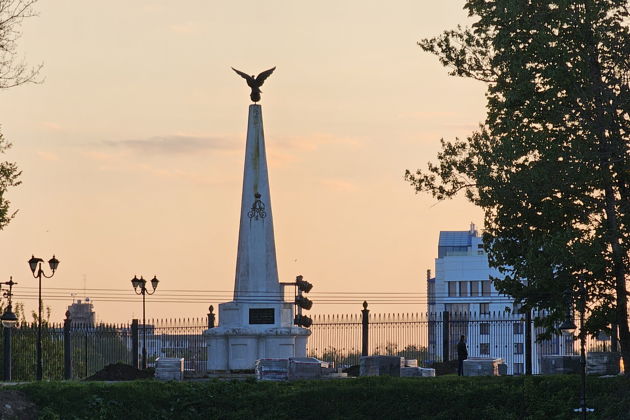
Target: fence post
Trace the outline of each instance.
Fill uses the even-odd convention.
[[[450,335],[450,315],[449,311],[443,311],[442,324],[443,345],[443,349],[442,355],[444,363],[445,362],[449,361],[450,355],[449,343]]]
[[[139,359],[138,355],[139,347],[139,332],[138,334],[139,327],[139,323],[138,319],[133,319],[131,324],[132,344],[132,366],[138,370],[139,364]]]
[[[84,377],[87,378],[88,376],[88,365],[89,361],[88,354],[88,330],[89,326],[86,322],[84,325],[85,336],[84,337]]]
[[[532,320],[531,311],[529,308],[526,313],[525,328],[525,375],[532,375],[532,362],[533,358],[532,351]]]
[[[11,346],[12,328],[8,327],[3,327],[4,342],[4,346],[3,350],[4,354],[4,381],[12,381],[11,368],[11,350],[12,352]]]
[[[66,320],[65,318],[63,327],[64,351],[64,379],[68,380],[72,379],[72,357],[71,334],[71,320],[70,313],[68,310],[65,315],[66,315]]]
[[[209,306],[208,321],[208,329],[214,328],[215,326],[215,315],[213,312],[214,308],[213,305],[211,305]]]
[[[362,320],[362,351],[361,356],[368,356],[369,334],[369,310],[367,309],[368,305],[367,301],[363,301]]]

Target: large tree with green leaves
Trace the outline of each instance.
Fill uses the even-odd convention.
[[[6,89],[30,82],[36,82],[41,66],[30,67],[17,55],[17,42],[20,36],[20,26],[24,19],[35,15],[34,5],[37,0],[0,0],[0,90]],[[0,164],[0,231],[4,228],[15,215],[15,211],[10,211],[10,203],[5,194],[9,188],[19,185],[19,177],[21,173],[15,163],[2,160]],[[0,154],[4,154],[11,147],[11,143],[6,140],[0,132]]]
[[[427,170],[406,171],[406,178],[419,191],[429,191],[440,200],[463,192],[469,200],[483,209],[485,216],[484,241],[489,252],[490,264],[499,268],[505,276],[494,281],[498,289],[524,303],[524,309],[544,309],[552,315],[545,320],[550,332],[565,315],[567,290],[578,300],[580,290],[585,290],[588,322],[581,333],[594,332],[617,324],[625,367],[630,365],[630,332],[628,328],[628,294],[630,230],[630,38],[627,0],[468,0],[464,6],[476,21],[470,28],[459,28],[419,43],[423,50],[434,53],[453,75],[473,78],[487,83],[487,118],[478,130],[465,140],[443,141],[437,164],[429,164]]]

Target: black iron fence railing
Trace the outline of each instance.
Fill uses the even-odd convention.
[[[457,344],[461,336],[465,337],[469,357],[490,357],[503,359],[507,365],[509,374],[525,374],[528,356],[534,374],[540,373],[542,357],[549,355],[579,355],[579,342],[573,336],[555,335],[547,340],[536,340],[544,328],[531,326],[531,356],[527,354],[527,324],[523,315],[506,312],[478,313],[371,314],[366,310],[364,315],[313,315],[312,336],[308,340],[308,355],[332,362],[341,367],[357,364],[362,354],[375,354],[395,355],[417,360],[420,366],[430,366],[434,363],[457,359]],[[587,336],[586,351],[617,351],[617,344],[614,336],[602,333],[596,337]]]
[[[365,307],[363,314],[331,315],[314,315],[307,351],[309,356],[332,362],[339,367],[358,364],[362,354],[396,355],[418,360],[420,366],[457,359],[456,345],[462,335],[466,338],[469,357],[487,357],[502,358],[507,365],[509,374],[524,374],[529,359],[534,374],[540,373],[542,357],[548,355],[579,355],[579,342],[570,336],[556,335],[547,340],[534,341],[542,329],[531,327],[531,352],[528,356],[527,336],[527,323],[521,315],[504,312],[490,313],[371,314]],[[131,324],[90,326],[67,322],[63,324],[45,324],[42,331],[43,377],[49,380],[82,379],[92,375],[107,365],[118,362],[138,366],[143,347],[146,347],[148,366],[153,367],[158,356],[183,358],[186,376],[201,376],[207,372],[208,351],[204,331],[208,329],[208,319],[199,318],[148,320],[146,326],[135,320]],[[33,325],[22,325],[11,330],[11,379],[15,381],[35,381],[37,327]],[[596,337],[587,336],[586,351],[617,351],[617,343],[614,335],[601,334]],[[0,327],[0,352],[4,353],[4,329]],[[5,377],[4,366],[0,364],[0,377]]]

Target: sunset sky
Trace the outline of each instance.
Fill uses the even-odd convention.
[[[262,88],[262,105],[269,166],[280,281],[292,281],[298,273],[313,284],[314,313],[355,313],[375,293],[395,292],[426,293],[425,270],[434,268],[439,230],[467,230],[471,221],[482,225],[482,212],[461,199],[436,204],[430,195],[416,195],[403,178],[404,170],[425,166],[437,154],[440,138],[466,137],[484,119],[484,85],[476,81],[450,77],[434,56],[422,52],[416,41],[469,22],[462,1],[259,1],[223,2],[199,0],[173,1],[129,1],[41,0],[38,5],[39,16],[25,21],[19,51],[30,64],[44,63],[42,84],[23,86],[0,92],[0,130],[15,146],[1,158],[16,161],[23,171],[22,184],[7,195],[20,213],[0,235],[0,281],[14,277],[16,300],[35,310],[37,286],[26,263],[32,254],[48,260],[54,253],[61,262],[56,276],[43,282],[45,304],[52,307],[52,320],[60,320],[73,297],[91,296],[100,322],[122,322],[141,315],[141,298],[133,295],[130,280],[134,274],[161,279],[157,294],[146,299],[149,317],[202,317],[210,305],[231,299],[234,278],[249,89],[231,66],[251,74],[278,66]],[[425,310],[424,303],[369,305],[374,312],[414,312]],[[366,293],[345,304],[317,304],[328,296],[342,296],[341,292]],[[197,302],[177,303],[173,290],[196,290]]]

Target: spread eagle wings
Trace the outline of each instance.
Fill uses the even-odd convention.
[[[260,87],[268,77],[272,74],[276,67],[270,69],[262,72],[255,78],[247,74],[232,67],[233,70],[247,81],[249,86],[251,82],[259,87]]]
[[[259,84],[260,87],[264,82],[274,71],[276,67],[274,67],[270,69],[262,72],[256,77],[256,80]]]

